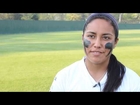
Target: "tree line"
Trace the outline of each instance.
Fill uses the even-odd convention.
[[[37,21],[41,20],[44,21],[42,20],[55,21],[85,21],[86,19],[91,13],[0,13],[0,20],[39,20]],[[117,19],[118,23],[140,23],[140,13],[110,13]]]

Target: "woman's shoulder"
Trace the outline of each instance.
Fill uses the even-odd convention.
[[[126,68],[126,72],[124,76],[124,80],[129,82],[132,83],[136,83],[140,84],[140,78],[139,74],[135,71],[127,67],[124,68]]]
[[[63,75],[70,74],[74,72],[78,72],[76,71],[80,69],[78,68],[81,68],[83,65],[83,59],[81,60],[75,61],[75,62],[65,67],[58,72],[57,75]]]
[[[118,91],[122,91],[131,92],[129,91],[134,92],[140,91],[140,76],[137,74],[139,73],[137,73],[133,70],[127,67],[125,67],[126,69],[126,71],[121,85],[119,89],[118,90]]]
[[[140,78],[138,73],[135,71],[127,67],[125,67],[126,69],[126,76],[132,77],[136,78],[134,77],[139,78]]]

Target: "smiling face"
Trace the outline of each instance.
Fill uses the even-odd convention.
[[[87,58],[88,61],[93,63],[96,64],[100,64],[108,60],[109,60],[110,54],[107,58],[107,56],[110,50],[109,49],[105,49],[105,47],[106,43],[111,42],[113,44],[113,48],[115,47],[118,41],[118,39],[115,40],[115,32],[113,27],[110,22],[104,19],[95,19],[93,20],[87,25],[83,34],[83,38],[82,36],[83,41],[85,40],[90,41],[90,45],[89,43],[88,47],[85,47],[85,50]]]

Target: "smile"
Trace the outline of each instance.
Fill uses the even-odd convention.
[[[91,51],[92,54],[96,56],[103,54],[101,53],[103,52],[95,51]]]

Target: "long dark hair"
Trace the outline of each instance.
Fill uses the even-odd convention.
[[[107,76],[107,80],[105,86],[103,90],[103,92],[112,92],[116,91],[121,84],[122,82],[123,76],[124,78],[125,71],[125,67],[122,63],[118,61],[116,57],[112,54],[111,53],[110,60],[108,66]],[[107,14],[97,14],[95,15],[91,15],[86,22],[83,29],[83,36],[85,31],[85,30],[88,24],[94,19],[99,18],[104,19],[110,22],[114,29],[115,33],[115,42],[118,37],[118,28],[113,17],[111,15]]]
[[[105,86],[103,90],[103,92],[113,92],[118,89],[118,88],[121,84],[123,77],[125,73],[125,67],[121,62],[120,63],[112,53],[111,55],[108,67],[107,76],[107,80]]]

